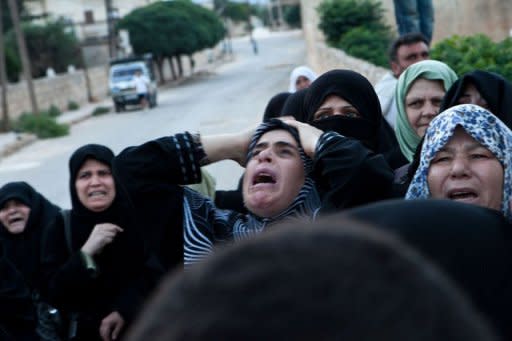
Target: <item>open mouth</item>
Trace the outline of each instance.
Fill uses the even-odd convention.
[[[451,200],[458,200],[460,201],[473,200],[478,197],[477,193],[473,191],[469,190],[456,190],[458,191],[453,191],[449,193],[448,194],[448,198]]]
[[[93,198],[91,197],[95,197],[106,196],[106,192],[104,191],[94,191],[89,193],[88,192],[88,197]]]
[[[260,184],[264,183],[263,184],[267,183],[271,184],[275,184],[276,182],[275,176],[269,173],[263,172],[262,172],[255,175],[253,181],[253,185]]]
[[[9,219],[9,224],[13,224],[21,222],[22,222],[25,220],[21,217],[14,217]]]

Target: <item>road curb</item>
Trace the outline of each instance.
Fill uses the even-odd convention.
[[[0,152],[0,157],[3,158],[8,156],[14,153],[20,149],[28,145],[29,145],[38,140],[37,136],[33,134],[23,133],[19,133],[21,134],[17,134],[16,139],[14,142],[9,143],[4,146]]]

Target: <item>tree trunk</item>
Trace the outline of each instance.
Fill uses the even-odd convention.
[[[164,84],[165,83],[165,79],[163,69],[163,63],[165,59],[163,57],[159,56],[156,59],[157,68],[159,77],[159,80],[160,84]]]
[[[21,28],[17,5],[15,0],[7,0],[15,33],[23,68],[23,72],[25,80],[27,84],[31,105],[32,112],[36,115],[40,114],[39,113],[36,97],[32,80],[31,68],[30,61],[28,56],[26,44],[24,36]]]
[[[195,61],[193,57],[193,55],[188,55],[190,66],[190,70],[191,74],[194,74],[195,65]]]
[[[173,80],[177,80],[177,75],[175,66],[173,61],[173,57],[171,56],[169,57],[168,58],[169,64],[171,71]]]
[[[179,76],[181,79],[184,75],[181,55],[177,55],[176,58],[177,64],[178,66]]]
[[[5,53],[4,43],[3,24],[3,17],[2,8],[0,5],[0,82],[1,90],[2,112],[2,120],[0,130],[4,132],[8,131],[10,127],[8,107],[7,90],[8,85],[6,72]]]

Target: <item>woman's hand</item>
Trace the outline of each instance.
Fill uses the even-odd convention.
[[[116,340],[125,324],[123,317],[115,310],[105,317],[101,322],[99,331],[103,341],[109,341]]]
[[[320,137],[324,132],[308,124],[297,121],[295,119],[288,117],[283,117],[282,120],[286,124],[296,128],[298,130],[301,144],[305,152],[309,157],[313,159],[315,152],[317,143]]]
[[[104,247],[112,242],[118,233],[123,232],[123,229],[116,225],[109,223],[103,223],[101,224],[97,224],[94,228],[86,242],[81,249],[82,252],[90,256],[93,256],[97,254],[101,253]]]

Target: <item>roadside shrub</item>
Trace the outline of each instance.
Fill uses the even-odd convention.
[[[391,41],[391,30],[385,23],[383,15],[384,13],[381,2],[374,0],[325,0],[317,9],[320,16],[320,21],[319,28],[323,31],[330,46],[344,50],[347,53],[359,58],[365,59],[375,64],[383,66],[387,65],[387,50]]]
[[[443,61],[451,67],[459,76],[476,69],[495,72],[512,81],[512,39],[508,38],[498,43],[493,42],[490,38],[482,34],[471,36],[463,37],[456,35],[443,40],[434,45],[431,51],[431,58]]]
[[[97,116],[105,114],[110,112],[110,107],[99,106],[94,109],[92,113],[93,116]]]
[[[79,109],[79,104],[77,102],[70,100],[72,101],[68,101],[68,105],[67,106],[68,110],[72,111],[75,110]]]
[[[386,53],[382,53],[387,49],[391,42],[391,35],[384,31],[373,31],[365,27],[357,27],[349,31],[342,37],[337,45],[347,53],[353,56],[370,62],[378,66],[384,67],[388,67],[388,58]]]
[[[43,114],[45,113],[50,116],[51,117],[56,117],[60,115],[61,115],[61,113],[60,109],[56,106],[52,104],[48,109],[46,112],[43,112]]]
[[[18,131],[32,133],[36,135],[40,138],[47,138],[58,137],[63,136],[69,134],[69,126],[67,125],[57,123],[54,118],[47,113],[42,112],[38,116],[31,113],[24,113],[18,120],[15,124],[15,130]]]
[[[292,6],[286,6],[284,9],[284,19],[289,26],[293,28],[299,28],[302,26],[300,5],[294,5]]]

